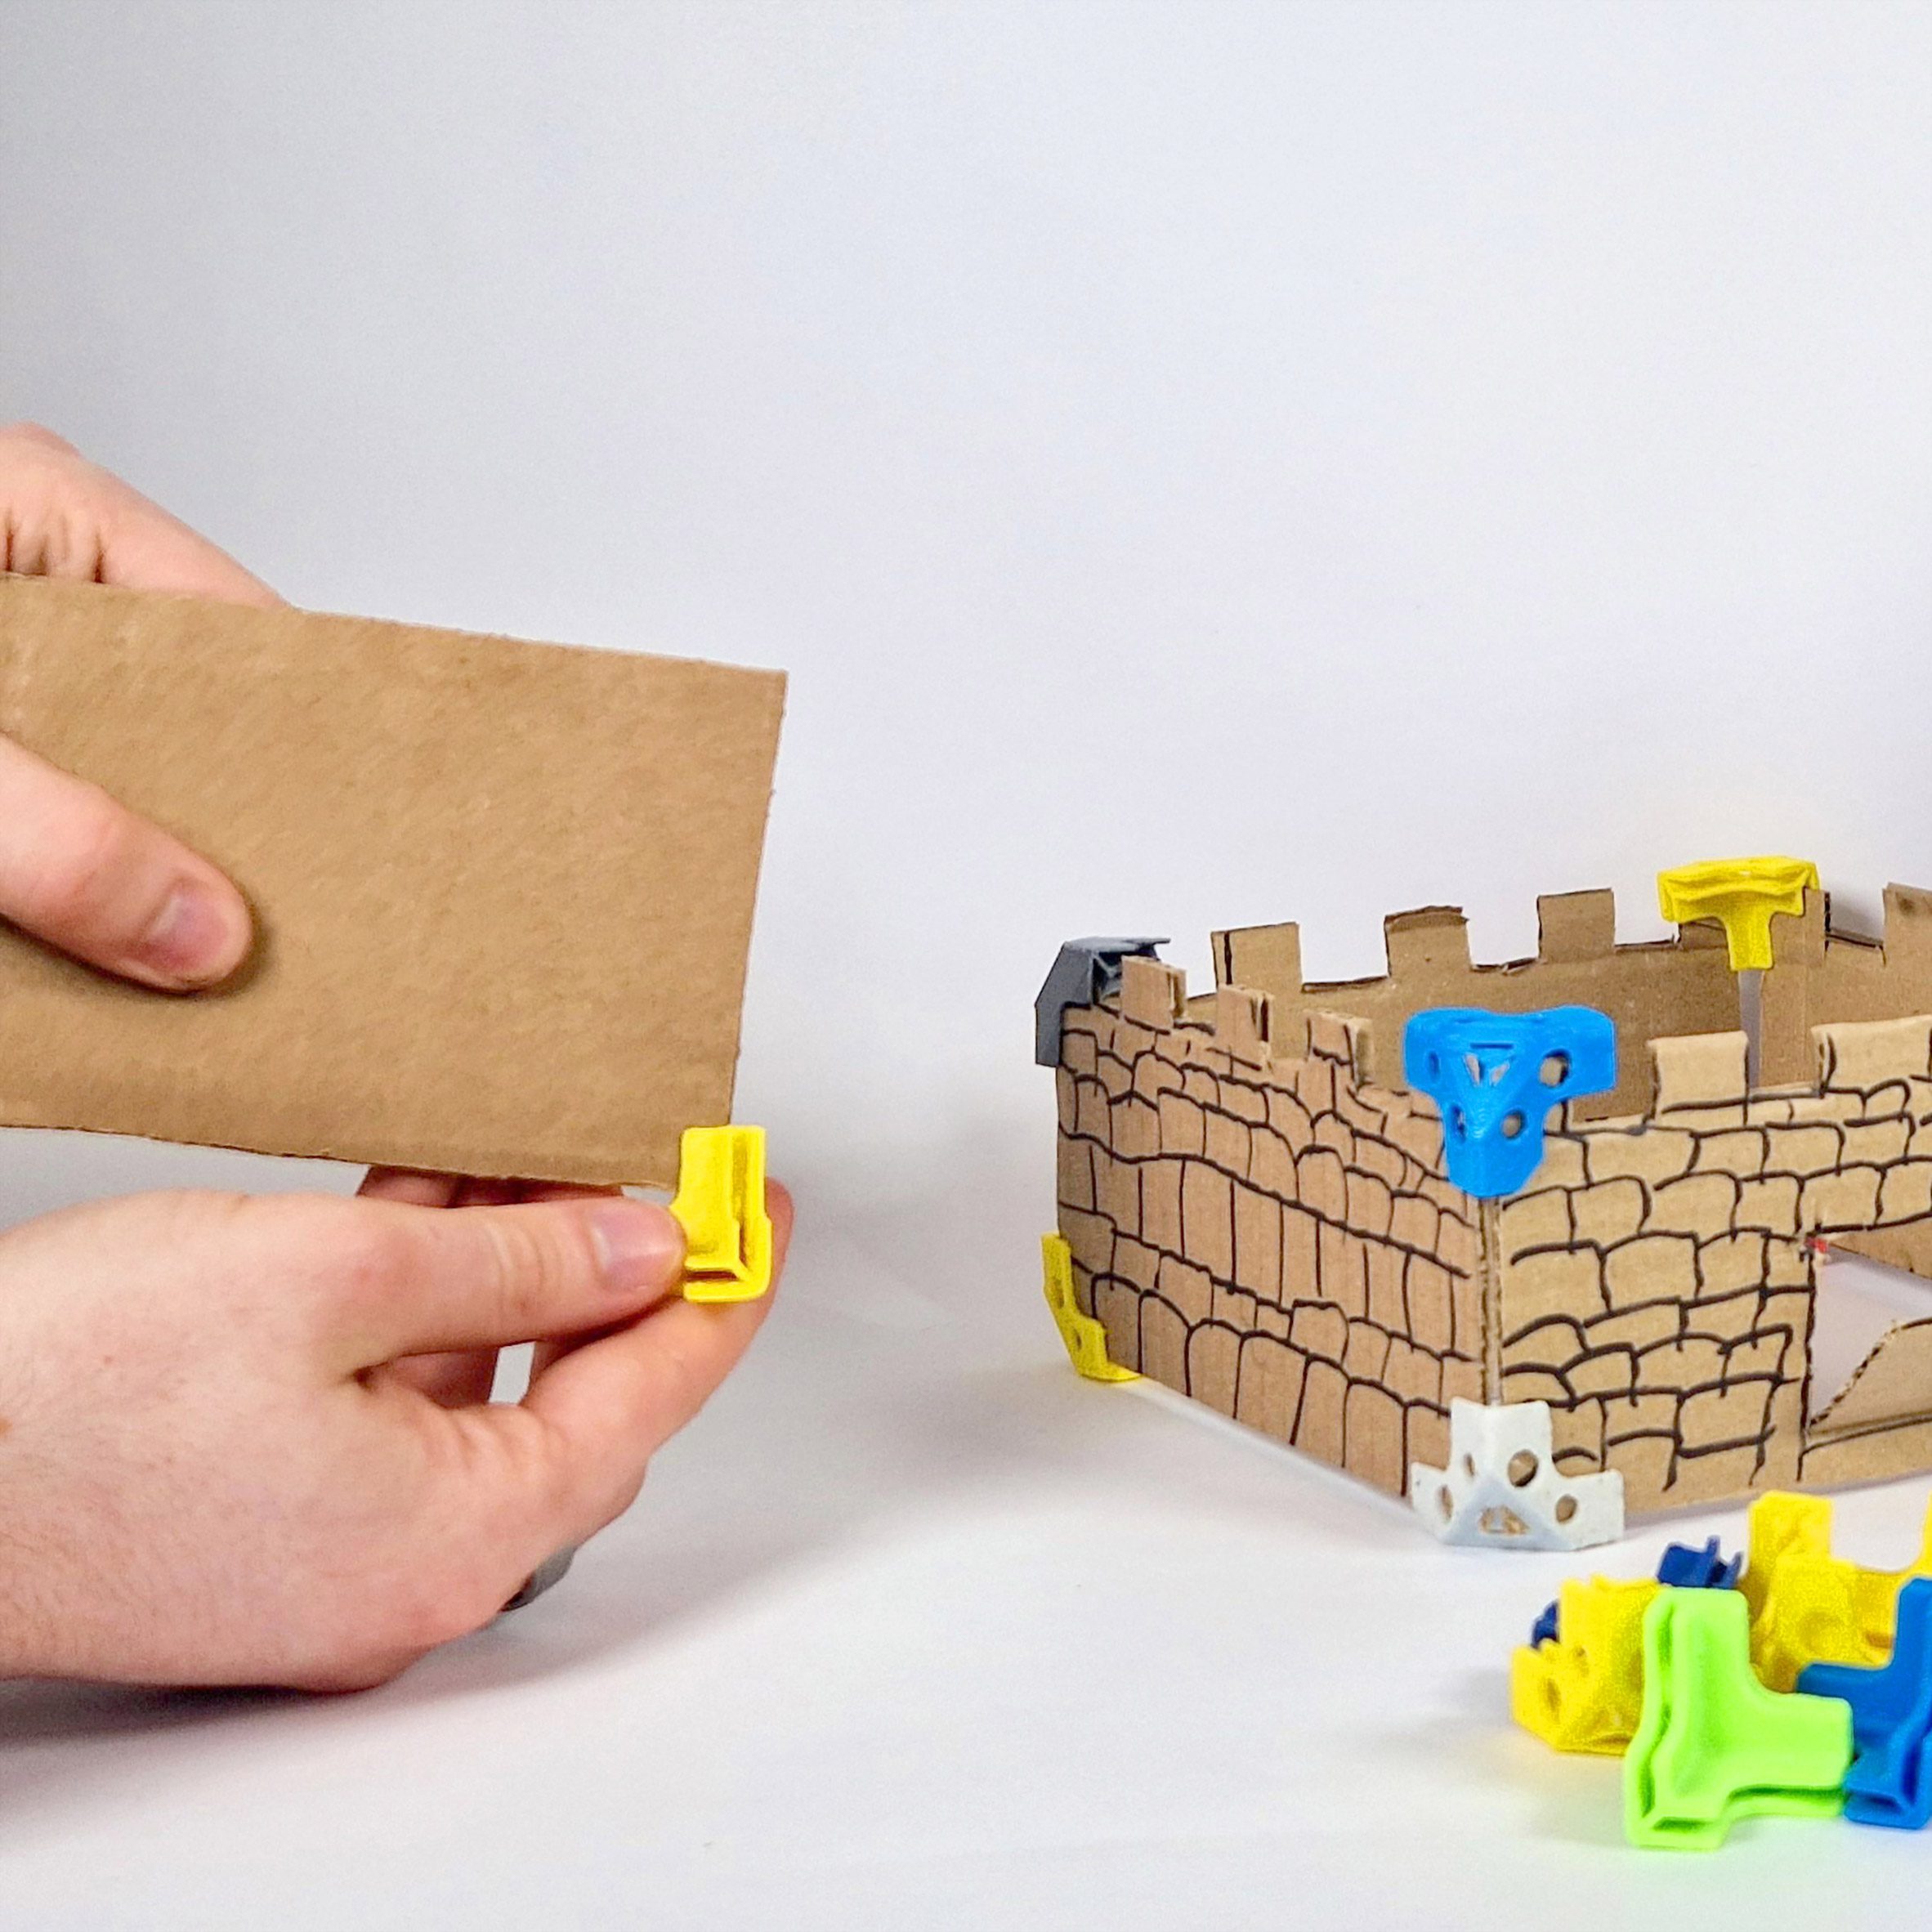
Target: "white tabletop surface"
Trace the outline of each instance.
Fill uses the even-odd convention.
[[[1742,1534],[1737,1510],[1643,1525],[1623,1545],[1570,1558],[1443,1550],[1393,1504],[1146,1384],[1103,1388],[1074,1376],[1013,1244],[988,1262],[1011,1273],[964,1320],[892,1263],[807,1237],[780,1305],[743,1371],[660,1463],[637,1506],[542,1601],[371,1693],[339,1699],[160,1694],[35,1684],[0,1687],[0,1924],[51,1928],[249,1927],[1093,1928],[1602,1925],[1882,1925],[1925,1885],[1926,1840],[1837,1822],[1753,1821],[1716,1855],[1639,1854],[1621,1844],[1618,1764],[1554,1755],[1509,1723],[1506,1660],[1561,1576],[1647,1574],[1666,1540]],[[1924,1481],[1841,1498],[1839,1547],[1868,1562],[1902,1564],[1916,1550]],[[56,1173],[259,1165],[47,1138],[33,1150],[43,1187]]]

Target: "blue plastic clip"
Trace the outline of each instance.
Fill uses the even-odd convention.
[[[1443,1008],[1418,1012],[1408,1021],[1404,1036],[1404,1071],[1408,1085],[1434,1099],[1442,1114],[1447,1172],[1453,1183],[1478,1198],[1498,1198],[1524,1187],[1541,1161],[1545,1120],[1552,1107],[1578,1096],[1608,1091],[1617,1083],[1614,1022],[1596,1009],[1575,1005],[1519,1014],[1499,1014],[1477,1008]]]
[[[1659,1561],[1656,1580],[1669,1588],[1728,1589],[1735,1587],[1742,1573],[1743,1560],[1742,1554],[1727,1560],[1722,1554],[1720,1539],[1713,1535],[1701,1549],[1673,1543],[1666,1548]]]
[[[1800,1673],[1799,1687],[1805,1693],[1841,1698],[1852,1707],[1855,1757],[1845,1777],[1845,1816],[1855,1822],[1916,1830],[1932,1822],[1932,1763],[1927,1760],[1932,1737],[1932,1577],[1908,1581],[1899,1594],[1894,1652],[1887,1665],[1876,1669],[1831,1663],[1813,1664]]]
[[[1659,1560],[1656,1581],[1668,1588],[1729,1589],[1736,1587],[1743,1570],[1742,1554],[1726,1560],[1722,1554],[1720,1539],[1713,1536],[1701,1549],[1674,1543],[1667,1546]],[[1554,1600],[1548,1604],[1532,1626],[1530,1640],[1532,1648],[1558,1639],[1559,1633],[1559,1604]]]

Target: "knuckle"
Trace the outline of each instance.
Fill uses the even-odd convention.
[[[324,1258],[329,1273],[333,1277],[341,1298],[352,1307],[387,1304],[414,1273],[414,1244],[402,1228],[378,1215],[332,1214],[319,1216],[309,1234],[317,1253]]]
[[[486,1220],[493,1293],[506,1315],[516,1324],[541,1327],[569,1293],[582,1272],[555,1215],[515,1208],[499,1210],[477,1210]]]
[[[54,432],[37,422],[23,419],[0,427],[0,441],[17,443],[47,452],[70,456],[78,454],[74,445]]]

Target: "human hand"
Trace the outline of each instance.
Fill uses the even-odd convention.
[[[391,1201],[171,1192],[68,1210],[0,1235],[0,1674],[186,1684],[264,1684],[342,1691],[384,1682],[434,1646],[485,1624],[547,1556],[592,1534],[629,1505],[655,1449],[689,1420],[751,1340],[767,1302],[706,1307],[676,1298],[682,1237],[665,1210],[612,1196],[441,1210]],[[553,1343],[521,1404],[449,1403],[415,1387],[398,1362],[534,1339]],[[789,1199],[771,1190],[780,1259],[790,1228]]]
[[[466,1177],[407,1169],[378,1166],[370,1168],[358,1189],[358,1196],[427,1208],[456,1209],[542,1201],[615,1196],[616,1188]],[[453,1407],[487,1402],[495,1384],[499,1348],[489,1347],[435,1353],[399,1360],[393,1366],[398,1376],[439,1402]],[[553,1344],[539,1345],[534,1366],[540,1369],[550,1358]]]
[[[62,950],[124,977],[174,991],[218,983],[239,966],[252,941],[250,918],[239,892],[213,865],[90,785],[0,737],[0,915]],[[0,570],[270,607],[281,600],[220,550],[45,430],[22,424],[0,430]]]

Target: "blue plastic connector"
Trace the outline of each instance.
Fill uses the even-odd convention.
[[[1722,1553],[1720,1539],[1713,1535],[1701,1549],[1674,1543],[1667,1547],[1659,1561],[1656,1580],[1670,1588],[1729,1589],[1736,1586],[1742,1573],[1743,1560],[1742,1554],[1726,1559]]]
[[[1851,1705],[1855,1756],[1845,1780],[1845,1817],[1859,1823],[1916,1830],[1932,1822],[1932,1767],[1928,1748],[1932,1741],[1932,1577],[1908,1581],[1898,1596],[1894,1645],[1890,1662],[1876,1669],[1828,1663],[1813,1664],[1800,1673],[1798,1688],[1806,1694],[1840,1698]]]
[[[1588,1007],[1572,1006],[1518,1014],[1499,1014],[1477,1008],[1442,1008],[1418,1012],[1408,1021],[1404,1036],[1404,1071],[1408,1086],[1434,1099],[1441,1112],[1449,1178],[1465,1192],[1483,1199],[1501,1197],[1524,1187],[1541,1162],[1545,1120],[1553,1107],[1580,1096],[1607,1091],[1616,1085],[1616,1030],[1609,1016]]]

